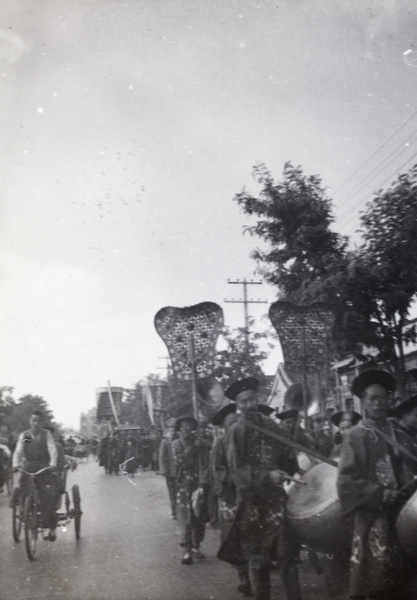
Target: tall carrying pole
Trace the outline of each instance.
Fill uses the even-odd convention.
[[[306,348],[306,344],[305,317],[301,319],[302,335],[302,394],[303,400],[304,418],[305,426],[308,427],[308,403],[307,372]]]
[[[191,379],[192,385],[192,396],[193,414],[198,423],[198,406],[197,395],[196,372],[195,358],[194,343],[194,338],[193,334],[190,334],[189,343],[189,355],[192,371]]]
[[[109,398],[112,410],[117,426],[121,425],[120,424],[118,416],[116,411],[111,389],[110,381],[108,381],[108,388]]]

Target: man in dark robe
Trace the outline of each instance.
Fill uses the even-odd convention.
[[[362,373],[353,381],[352,392],[362,400],[366,415],[363,425],[359,424],[347,432],[342,447],[337,485],[342,508],[346,515],[351,514],[354,519],[352,546],[350,562],[350,596],[357,599],[374,598],[381,600],[403,600],[406,582],[403,555],[396,533],[395,520],[404,497],[399,491],[412,481],[417,471],[417,464],[406,452],[417,457],[416,442],[392,420],[387,419],[391,394],[395,388],[395,381],[389,373],[377,370],[370,370]]]
[[[236,403],[232,402],[223,407],[213,416],[212,420],[213,426],[220,427],[224,430],[224,437],[218,437],[213,445],[210,456],[210,472],[212,489],[218,499],[219,511],[220,539],[221,545],[227,538],[231,528],[235,520],[237,511],[236,494],[236,489],[229,470],[227,463],[225,439],[232,425],[237,421],[238,417],[236,413]],[[252,592],[249,574],[248,561],[242,557],[240,561],[236,560],[232,566],[236,569],[239,579],[238,591],[245,596],[251,596]]]
[[[277,424],[270,418],[258,413],[257,391],[259,383],[255,378],[249,377],[235,383],[225,392],[228,398],[235,401],[241,416],[229,431],[226,442],[227,463],[236,489],[237,512],[233,526],[218,555],[221,559],[234,564],[242,559],[247,560],[251,571],[252,581],[255,592],[255,600],[270,600],[271,594],[270,571],[270,562],[278,548],[283,547],[281,542],[285,527],[285,515],[286,495],[283,485],[285,474],[297,471],[297,465],[285,446],[267,433],[278,433]],[[261,427],[264,431],[255,428]]]

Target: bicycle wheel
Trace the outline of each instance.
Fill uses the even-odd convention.
[[[75,532],[76,537],[77,541],[80,537],[81,523],[81,517],[82,513],[81,508],[81,502],[79,486],[75,484],[72,488],[72,496],[74,508],[73,509],[74,518]]]
[[[12,522],[13,536],[15,543],[20,541],[22,526],[22,508],[20,504],[20,488],[16,487],[13,492],[11,503],[12,511]]]
[[[25,544],[28,558],[33,561],[35,558],[38,532],[37,508],[36,504],[31,496],[27,496],[24,505],[24,517],[23,517],[25,529]]]

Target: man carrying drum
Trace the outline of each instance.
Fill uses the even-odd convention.
[[[270,560],[278,550],[278,556],[285,564],[285,541],[285,515],[286,495],[283,485],[286,473],[291,475],[297,471],[298,465],[285,446],[273,437],[279,431],[276,423],[271,419],[259,413],[257,394],[259,383],[257,379],[249,377],[232,384],[226,392],[226,396],[235,403],[241,415],[237,422],[231,426],[225,443],[228,468],[236,488],[236,497],[237,511],[234,523],[219,552],[218,557],[232,564],[242,563],[242,559],[247,561],[251,570],[252,582],[255,592],[255,600],[271,600]],[[285,572],[286,578],[285,582],[287,595],[291,600],[299,600],[300,596],[297,570],[291,572],[292,580],[289,580],[289,572]]]
[[[379,370],[370,370],[362,373],[353,381],[352,392],[362,400],[366,415],[364,422],[347,432],[342,446],[337,484],[340,501],[345,515],[351,514],[354,519],[350,566],[350,597],[358,599],[371,598],[381,600],[403,600],[406,583],[403,555],[396,532],[395,523],[401,505],[413,491],[413,479],[417,472],[417,444],[394,420],[387,419],[391,395],[395,388],[395,381],[389,373]]]

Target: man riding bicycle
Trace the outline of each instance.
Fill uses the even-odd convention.
[[[56,512],[58,488],[58,482],[54,472],[57,466],[58,454],[57,448],[51,433],[42,427],[43,415],[40,411],[33,411],[29,419],[30,429],[20,434],[13,457],[13,471],[23,469],[28,472],[34,473],[48,466],[52,468],[38,475],[40,494],[40,504],[43,528],[49,528],[49,534],[46,539],[50,541],[56,541],[57,516]],[[21,472],[20,487],[23,499],[30,492],[30,476]]]

